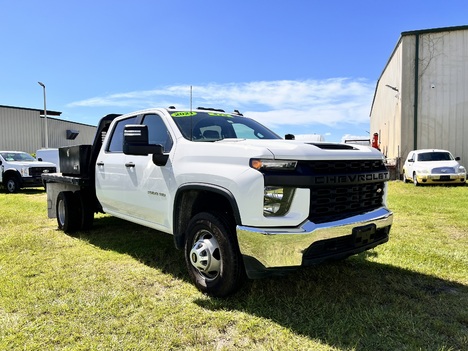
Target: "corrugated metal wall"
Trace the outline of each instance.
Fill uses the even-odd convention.
[[[35,110],[5,107],[0,107],[0,150],[13,150],[24,151],[30,153],[34,153],[39,149],[45,147],[44,126],[44,118],[40,116],[40,112]],[[96,131],[96,127],[88,125],[66,121],[55,118],[48,117],[47,120],[49,138],[48,143],[49,148],[81,144],[92,144]],[[75,140],[67,140],[67,130],[77,130],[79,133]]]
[[[30,152],[35,152],[34,148],[41,145],[42,135],[42,129],[39,123],[39,114],[37,111],[0,107],[0,150],[14,150]]]
[[[403,93],[401,76],[402,46],[398,45],[393,54],[391,59],[387,65],[378,83],[371,113],[371,134],[378,133],[379,137],[381,151],[389,158],[393,159],[399,156],[401,145],[401,102],[403,98],[402,93]]]
[[[378,82],[371,112],[371,132],[380,132],[382,150],[388,158],[396,158],[399,154],[403,161],[410,150],[426,148],[440,148],[449,150],[456,156],[460,156],[464,165],[468,166],[468,84],[468,27],[457,27],[453,29],[428,30],[403,33]],[[398,93],[394,90],[390,87],[398,88]]]
[[[49,146],[50,148],[56,147],[73,145],[84,144],[92,144],[93,142],[96,131],[96,127],[52,118],[48,118]],[[79,131],[78,136],[73,140],[67,140],[67,130],[74,130]],[[41,118],[41,123],[44,123],[44,118]]]
[[[417,142],[418,148],[431,148],[436,147],[450,150],[454,155],[463,156],[464,163],[468,166],[468,143],[465,139],[468,135],[468,108],[468,30],[421,34],[419,50],[420,61],[418,119],[418,125]]]

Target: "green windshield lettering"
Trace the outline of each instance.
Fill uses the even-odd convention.
[[[228,117],[233,117],[229,114],[221,113],[208,113],[209,116],[213,116]]]
[[[180,112],[176,112],[170,115],[173,117],[188,117],[197,115],[197,113],[196,112],[182,111],[178,111]]]

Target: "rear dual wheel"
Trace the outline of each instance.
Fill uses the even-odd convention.
[[[79,217],[78,205],[77,200],[73,193],[74,192],[67,191],[65,192],[59,192],[56,203],[56,213],[58,228],[62,230],[67,233],[75,232],[78,229]]]
[[[74,193],[70,191],[63,192],[60,192],[57,198],[56,205],[56,213],[58,228],[67,233],[71,233],[81,229],[86,230],[91,229],[94,216],[94,207],[91,201],[91,197],[86,195],[86,193],[79,191]]]

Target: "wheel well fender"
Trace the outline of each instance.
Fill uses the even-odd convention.
[[[173,214],[173,222],[175,246],[179,249],[184,248],[185,238],[185,233],[188,223],[192,217],[201,212],[221,212],[226,214],[233,226],[236,224],[241,224],[240,214],[236,200],[233,194],[228,190],[219,186],[207,185],[193,184],[191,185],[185,185],[179,188],[175,196]]]
[[[18,171],[14,169],[9,169],[11,170],[6,170],[3,174],[3,182],[5,183],[8,179],[13,178],[14,178],[18,181],[21,182],[21,175]]]

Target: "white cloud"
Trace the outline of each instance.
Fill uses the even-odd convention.
[[[323,80],[308,80],[296,81],[290,80],[219,84],[216,83],[192,87],[192,93],[193,107],[203,106],[208,107],[223,107],[227,110],[238,109],[247,115],[271,127],[278,127],[284,125],[302,125],[319,124],[332,127],[341,124],[356,124],[369,122],[369,114],[375,83],[360,79],[355,80],[348,78],[332,78]],[[190,86],[180,85],[175,85],[153,90],[126,92],[97,97],[70,103],[67,107],[94,107],[113,106],[121,108],[140,109],[157,106],[190,106]]]

